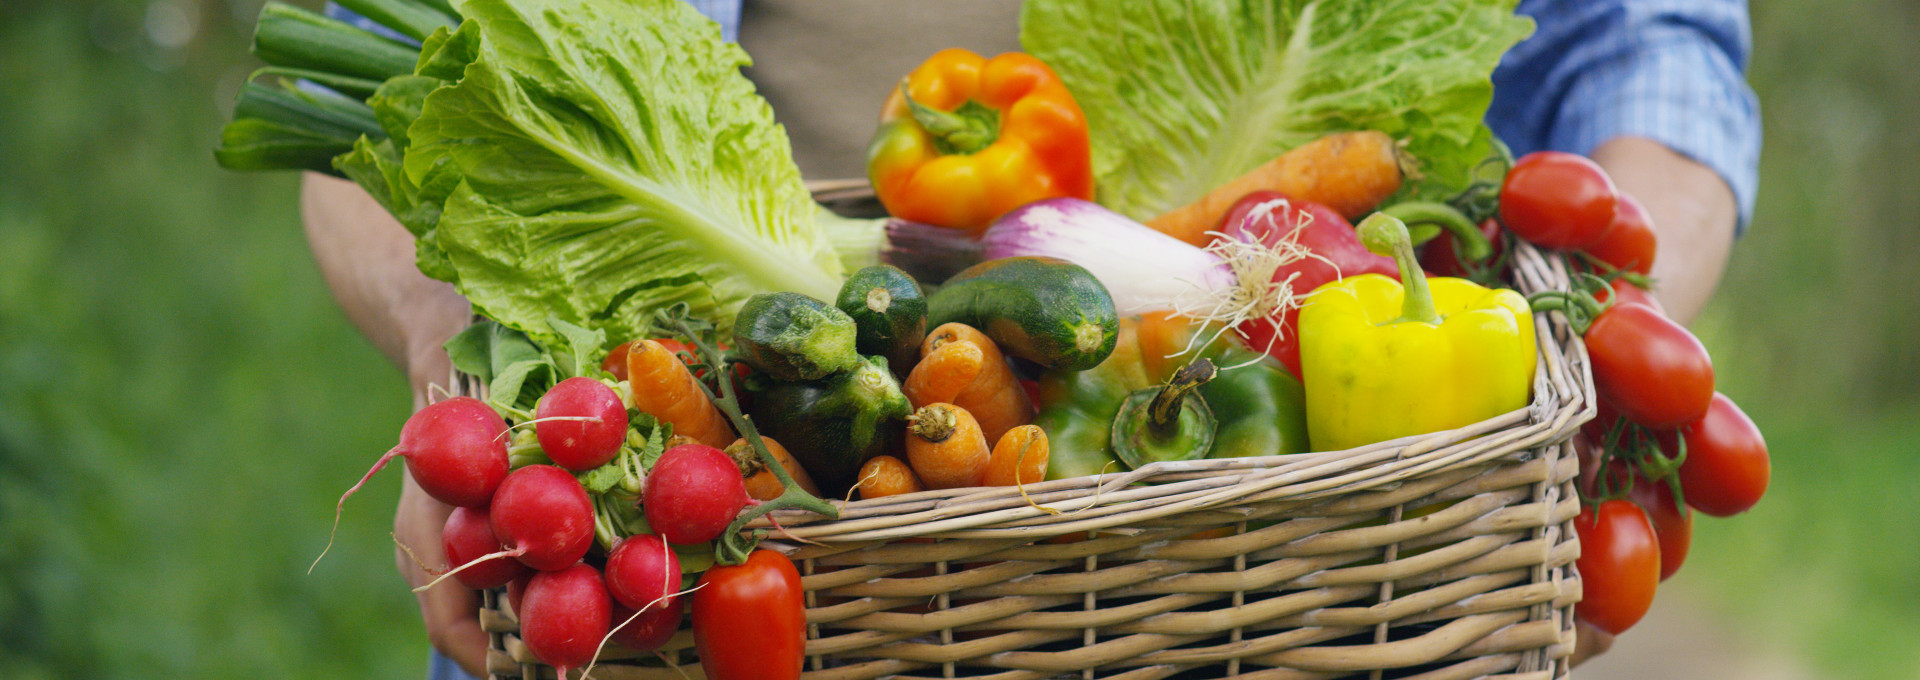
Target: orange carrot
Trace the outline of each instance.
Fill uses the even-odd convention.
[[[857,486],[861,499],[872,499],[886,496],[917,492],[925,489],[907,463],[889,455],[881,455],[869,460],[860,470]]]
[[[750,497],[760,501],[772,500],[784,492],[785,488],[774,473],[766,467],[745,438],[738,438],[725,449],[726,453],[741,465],[743,472],[749,470],[754,471],[744,481]],[[770,437],[761,437],[768,450],[796,484],[808,493],[818,497],[821,492],[804,468],[780,443]]]
[[[707,446],[723,447],[735,438],[725,418],[694,383],[696,379],[681,361],[657,341],[644,340],[631,345],[628,354],[629,382],[634,405],[638,409],[672,425],[675,433],[688,436]]]
[[[937,489],[978,486],[991,458],[991,452],[979,425],[971,414],[964,409],[948,403],[933,403],[919,409],[910,419],[911,425],[907,439],[908,459],[917,475],[928,488]]]
[[[1220,228],[1220,222],[1239,199],[1252,191],[1274,190],[1296,200],[1323,204],[1352,220],[1361,217],[1399,189],[1403,179],[1400,152],[1393,138],[1379,131],[1358,131],[1328,135],[1296,148],[1215,189],[1194,202],[1154,218],[1146,223],[1155,229],[1196,246],[1206,246],[1213,238],[1206,233]]]
[[[1013,428],[1000,438],[993,449],[990,460],[982,481],[983,486],[1012,486],[1037,483],[1044,480],[1049,456],[1049,446],[1047,437],[1040,427],[1030,424]]]
[[[965,324],[947,323],[933,330],[922,343],[922,359],[909,374],[901,389],[916,409],[933,403],[949,403],[965,409],[976,419],[988,441],[996,441],[1012,428],[1031,422],[1035,409],[996,344],[983,333]]]

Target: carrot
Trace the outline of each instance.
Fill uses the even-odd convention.
[[[749,496],[757,500],[765,501],[777,498],[785,489],[771,470],[767,469],[749,443],[745,438],[738,438],[724,450],[744,471],[753,471],[744,479]],[[768,450],[796,484],[808,493],[818,497],[821,493],[818,487],[798,461],[777,441],[768,437],[761,437]]]
[[[948,403],[963,408],[976,419],[988,441],[996,441],[1012,428],[1030,422],[1034,416],[1033,405],[996,344],[983,333],[965,324],[949,323],[934,329],[922,343],[922,359],[909,374],[901,387],[915,409],[934,403]]]
[[[921,408],[911,417],[907,445],[908,459],[913,469],[928,488],[937,489],[978,486],[991,458],[991,452],[979,425],[972,415],[962,408],[948,403],[933,403]]]
[[[1291,150],[1212,191],[1192,203],[1147,221],[1148,226],[1193,245],[1206,247],[1213,239],[1206,232],[1219,229],[1221,220],[1241,197],[1258,190],[1276,190],[1292,199],[1323,204],[1351,220],[1364,215],[1399,189],[1403,179],[1400,152],[1394,140],[1383,132],[1366,130],[1328,135]]]
[[[1049,446],[1047,437],[1040,427],[1028,424],[1010,430],[1000,438],[994,447],[981,484],[988,486],[1012,486],[1036,483],[1044,480],[1049,456]]]
[[[631,346],[628,355],[629,380],[633,404],[636,408],[672,425],[676,434],[683,434],[703,444],[717,448],[725,446],[735,438],[725,419],[694,383],[696,379],[675,355],[655,340],[642,340]]]
[[[917,492],[925,489],[907,463],[889,455],[881,455],[869,460],[860,470],[857,486],[861,499],[872,499],[886,496]]]

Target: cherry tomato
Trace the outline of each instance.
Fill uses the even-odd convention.
[[[1585,247],[1585,252],[1619,270],[1650,274],[1657,250],[1657,238],[1645,210],[1638,201],[1628,194],[1620,193],[1618,200],[1614,221],[1599,240]]]
[[[1748,416],[1729,397],[1715,392],[1705,415],[1682,430],[1687,449],[1679,474],[1687,505],[1714,517],[1732,516],[1750,509],[1764,495],[1770,479],[1770,458],[1761,432]]]
[[[1599,315],[1585,333],[1597,393],[1623,415],[1634,422],[1656,429],[1675,428],[1701,418],[1713,398],[1714,376],[1709,354],[1694,335],[1649,306],[1637,304],[1615,304]]]
[[[1660,580],[1664,581],[1678,571],[1687,556],[1690,546],[1692,523],[1692,515],[1676,502],[1671,489],[1665,482],[1655,482],[1636,476],[1629,498],[1643,510],[1650,522],[1657,537],[1660,559]]]
[[[1647,515],[1637,506],[1625,499],[1616,499],[1585,508],[1573,523],[1582,549],[1576,564],[1582,583],[1583,597],[1575,607],[1576,616],[1603,631],[1617,635],[1634,625],[1649,609],[1659,582],[1661,566],[1658,541]]]
[[[1499,217],[1508,230],[1523,239],[1545,248],[1580,249],[1601,240],[1615,219],[1617,192],[1611,180],[1600,166],[1580,155],[1553,151],[1543,151],[1528,154],[1519,159],[1504,179],[1500,193]]]
[[[633,341],[629,341],[620,344],[611,350],[601,363],[601,369],[611,374],[616,381],[625,381],[629,379],[627,360]]]
[[[806,626],[802,584],[797,570],[786,556],[770,550],[754,550],[743,564],[713,566],[703,575],[693,596],[692,625],[702,667],[710,680],[793,680],[799,677],[804,661]]]

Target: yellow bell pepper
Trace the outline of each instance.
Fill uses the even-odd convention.
[[[1405,224],[1389,215],[1374,214],[1357,228],[1370,251],[1395,256],[1405,285],[1383,275],[1367,274],[1337,280],[1317,288],[1300,311],[1299,325],[1309,441],[1315,450],[1340,450],[1401,437],[1461,427],[1528,405],[1537,354],[1532,316],[1526,299],[1511,289],[1489,289],[1456,277],[1427,279],[1416,262]]]

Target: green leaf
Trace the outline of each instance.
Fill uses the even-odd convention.
[[[454,368],[463,373],[474,376],[483,382],[490,381],[493,375],[491,357],[491,337],[496,323],[482,321],[471,325],[448,340],[443,346]]]
[[[740,47],[722,40],[716,25],[683,3],[668,1],[467,0],[456,5],[469,22],[423,57],[421,73],[460,74],[460,81],[428,94],[404,154],[404,174],[417,185],[426,183],[444,162],[463,180],[449,195],[429,238],[445,255],[458,287],[482,313],[547,342],[555,338],[549,317],[604,330],[612,337],[639,337],[655,310],[682,301],[702,316],[727,323],[740,303],[753,293],[791,290],[826,299],[836,293],[844,271],[816,219],[786,138],[767,104],[738,70],[749,62]],[[474,31],[481,37],[472,51],[451,48],[459,35]]]
[[[489,394],[488,403],[500,411],[530,411],[535,402],[555,382],[552,378],[555,369],[551,360],[543,356],[537,359],[525,360],[510,364],[497,372],[489,383]]]
[[[1135,219],[1148,219],[1185,204],[1294,147],[1330,133],[1362,129],[1380,130],[1401,140],[1420,166],[1410,196],[1443,199],[1465,188],[1470,167],[1486,155],[1490,138],[1481,122],[1492,95],[1491,74],[1501,55],[1531,31],[1531,21],[1513,14],[1514,0],[1387,0],[1335,3],[1306,0],[1238,0],[1208,4],[1181,0],[1029,0],[1021,13],[1021,45],[1058,71],[1089,118],[1099,202]]]
[[[554,317],[547,322],[564,340],[563,345],[566,351],[555,353],[556,364],[562,377],[586,376],[598,379],[603,373],[599,368],[598,359],[605,354],[600,350],[606,342],[606,333],[600,330],[584,328]]]

